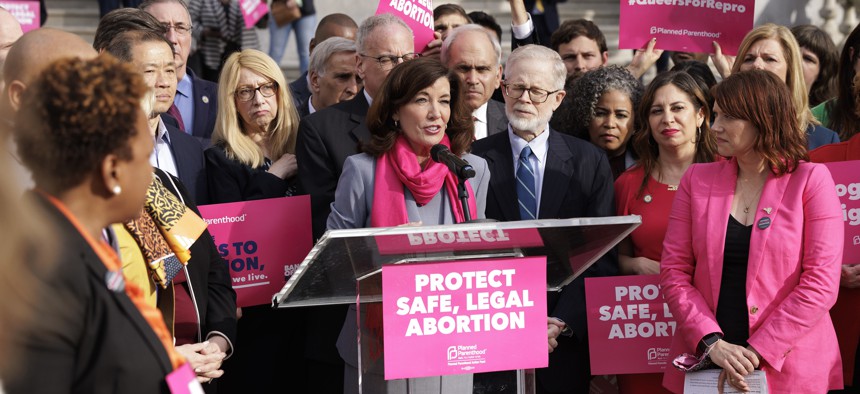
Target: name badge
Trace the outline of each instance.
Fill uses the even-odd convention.
[[[169,389],[172,394],[205,394],[204,390],[196,378],[196,375],[187,362],[173,372],[167,375],[166,379]]]

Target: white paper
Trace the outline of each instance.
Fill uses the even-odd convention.
[[[720,369],[710,369],[685,374],[684,394],[718,394],[717,386],[718,378],[722,370]],[[747,393],[756,394],[768,394],[768,390],[765,372],[758,370],[744,377],[750,391]],[[723,393],[727,394],[742,393],[730,386],[727,381],[724,384]]]

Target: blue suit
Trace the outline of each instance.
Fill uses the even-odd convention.
[[[218,111],[217,101],[218,95],[217,88],[217,84],[197,77],[190,68],[185,71],[192,79],[194,107],[194,128],[190,134],[199,139],[204,148],[209,146],[212,134],[213,134]]]
[[[204,205],[209,203],[207,179],[205,169],[205,161],[203,153],[203,147],[198,139],[187,134],[179,129],[176,120],[172,117],[166,114],[162,114],[162,119],[167,129],[167,134],[169,137],[171,153],[176,164],[177,173],[178,177],[194,199],[195,205]]]

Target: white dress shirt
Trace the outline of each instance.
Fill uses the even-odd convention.
[[[487,112],[488,103],[485,102],[484,104],[474,111],[472,115],[475,120],[474,123],[474,139],[476,140],[481,139],[487,137],[488,133]]]
[[[149,159],[151,165],[164,171],[178,178],[178,173],[175,160],[171,149],[170,148],[170,142],[166,127],[161,117],[159,115],[158,122],[158,126],[155,138],[155,145],[152,153]]]

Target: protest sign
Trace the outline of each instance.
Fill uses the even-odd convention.
[[[530,248],[543,246],[543,241],[537,229],[533,228],[525,228],[521,229],[464,230],[452,231],[430,231],[418,233],[404,234],[378,235],[374,237],[381,255],[391,255],[411,253],[424,253],[448,251],[496,250],[510,248]]]
[[[414,37],[414,53],[422,53],[428,43],[433,40],[434,26],[433,9],[432,0],[380,0],[375,15],[387,13],[394,15],[401,19],[412,29]]]
[[[755,0],[621,0],[619,24],[619,49],[640,49],[653,37],[657,39],[657,48],[677,51],[701,53],[713,53],[713,41],[719,43],[724,54],[735,55],[744,37],[753,27],[755,4]]]
[[[528,257],[524,258],[461,261],[441,263],[387,265],[382,268],[383,294],[385,379],[395,379],[545,367],[548,362],[546,327],[546,257]]]
[[[860,264],[860,170],[860,161],[843,161],[837,162],[824,163],[829,169],[834,181],[837,194],[840,200],[842,211],[842,217],[845,225],[844,230],[844,239],[843,264]]]
[[[25,33],[40,27],[40,18],[41,20],[39,1],[26,1],[4,0],[0,2],[0,6],[1,6],[11,13],[21,26],[23,32]]]
[[[267,4],[261,0],[239,0],[239,4],[246,28],[253,28],[258,21],[268,12]]]
[[[670,361],[669,348],[675,332],[676,323],[660,292],[659,285],[659,275],[636,275],[626,276],[595,278],[586,278],[586,302],[590,352],[591,370],[594,375],[609,374],[662,373]]]
[[[309,195],[200,206],[200,212],[205,221],[221,256],[226,260],[231,274],[233,287],[237,294],[237,305],[241,307],[265,304],[270,304],[273,295],[283,288],[287,280],[295,271],[311,249],[312,243]]]

